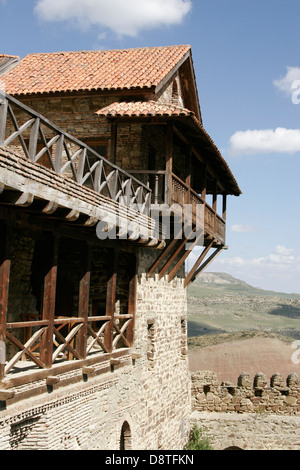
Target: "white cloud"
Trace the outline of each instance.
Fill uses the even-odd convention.
[[[274,129],[238,131],[230,138],[230,146],[228,151],[229,155],[234,156],[274,153],[284,153],[293,154],[300,151],[300,129],[295,129],[278,128]]]
[[[247,233],[256,231],[257,229],[256,227],[249,225],[242,225],[237,224],[232,226],[231,229],[234,232],[243,233]]]
[[[225,272],[235,277],[243,280],[257,287],[273,290],[280,292],[296,292],[300,293],[300,256],[296,255],[293,249],[281,245],[277,245],[272,252],[264,256],[258,257],[247,258],[240,256],[230,257],[230,251],[226,252],[217,257],[209,267],[207,271],[216,272]],[[200,254],[200,250],[196,249],[191,253],[188,265],[188,269],[190,269]]]
[[[271,254],[264,256],[255,258],[231,257],[220,256],[214,262],[209,270],[226,272],[251,284],[262,288],[274,290],[281,292],[296,292],[300,293],[300,256],[296,256],[294,250],[281,245],[277,245]]]
[[[108,29],[119,35],[136,36],[142,29],[152,29],[163,26],[168,26],[181,23],[185,16],[191,11],[192,5],[192,0],[83,0],[38,0],[35,8],[35,12],[39,18],[49,22],[56,21],[73,21],[77,27],[88,29],[89,27],[97,25],[101,28]]]
[[[219,263],[225,266],[238,266],[236,267],[245,266],[257,266],[280,269],[283,269],[292,265],[297,265],[297,269],[299,269],[300,258],[294,255],[294,250],[281,245],[277,245],[272,253],[264,257],[246,259],[239,257],[219,259]]]
[[[290,96],[293,94],[295,88],[294,83],[299,80],[300,80],[300,67],[292,67],[288,66],[287,68],[286,66],[287,71],[285,76],[279,79],[273,81],[274,86],[287,95]]]

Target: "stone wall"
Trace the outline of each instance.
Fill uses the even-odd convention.
[[[261,373],[256,374],[254,378],[244,371],[238,378],[237,385],[230,382],[222,382],[220,385],[215,373],[208,371],[193,372],[191,377],[192,385],[192,406],[194,411],[225,412],[250,413],[254,412],[284,415],[300,415],[300,381],[297,374],[290,374],[285,381],[282,376],[277,373],[272,376],[269,384],[265,375]]]
[[[280,416],[272,414],[248,413],[243,414],[235,413],[213,412],[200,412],[194,411],[191,416],[192,422],[196,424],[203,430],[205,435],[209,438],[211,445],[214,450],[238,449],[243,450],[300,450],[300,416]]]
[[[136,319],[135,324],[135,355],[133,360],[130,353],[122,357],[120,366],[110,367],[109,359],[94,366],[95,372],[83,380],[81,369],[70,368],[69,372],[61,373],[59,384],[46,388],[44,378],[14,388],[17,397],[22,393],[25,398],[9,402],[0,411],[0,450],[40,449],[59,450],[85,449],[114,450],[120,449],[121,429],[126,422],[127,435],[129,428],[131,447],[135,450],[182,449],[188,437],[191,405],[190,394],[190,379],[186,351],[186,292],[183,286],[183,279],[179,276],[170,285],[167,279],[147,279],[146,269],[158,253],[146,248],[139,251]],[[149,323],[154,327],[149,333]]]
[[[248,373],[243,373],[238,377],[237,385],[229,382],[223,382],[219,384],[216,374],[210,371],[200,371],[191,374],[192,390],[192,409],[191,420],[201,428],[209,438],[213,449],[222,450],[235,447],[245,450],[299,450],[300,442],[300,382],[297,374],[289,375],[285,382],[280,374],[274,374],[269,383],[264,374],[259,373],[252,379]]]

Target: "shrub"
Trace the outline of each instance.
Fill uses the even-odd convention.
[[[209,437],[205,436],[205,431],[201,428],[200,428],[195,424],[190,433],[189,441],[185,448],[185,450],[213,450],[213,448],[211,445]]]

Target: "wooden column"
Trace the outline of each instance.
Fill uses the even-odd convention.
[[[129,281],[128,304],[128,314],[133,316],[132,320],[127,330],[127,339],[131,346],[133,346],[134,340],[135,315],[136,311],[136,303],[137,281],[137,259],[135,255],[133,255],[130,261],[129,272]]]
[[[114,250],[112,254],[112,258],[109,266],[108,267],[108,280],[107,284],[106,307],[106,316],[111,317],[109,322],[105,330],[104,336],[104,340],[105,346],[108,352],[112,352],[113,346],[113,326],[115,306],[116,297],[117,275],[117,271],[119,254],[119,250]]]
[[[10,227],[5,222],[0,224],[0,341],[2,342],[0,346],[1,350],[0,376],[0,380],[2,380],[4,376],[5,360],[6,325],[7,321],[8,301],[10,274],[11,263],[10,248],[11,231]]]
[[[117,122],[115,121],[113,121],[111,125],[111,160],[113,164],[116,164],[117,154]]]
[[[222,217],[225,222],[226,220],[227,204],[227,195],[225,194],[223,194],[223,208]]]
[[[0,95],[0,145],[3,145],[5,140],[6,132],[7,117],[8,107],[8,103],[7,99],[2,99]]]
[[[217,189],[218,185],[217,184],[217,180],[215,180],[215,183],[213,197],[213,202],[214,220],[214,233],[216,232],[216,228],[217,214]]]
[[[87,354],[87,329],[89,306],[90,281],[91,275],[91,247],[88,242],[82,249],[81,264],[81,276],[79,284],[78,317],[82,319],[83,323],[79,331],[77,339],[77,348],[76,348],[82,359],[85,359]]]
[[[165,186],[165,203],[171,205],[172,199],[172,179],[173,157],[173,125],[172,121],[169,121],[167,125],[166,142],[166,163]]]
[[[187,162],[187,173],[188,173],[185,181],[188,187],[187,197],[187,201],[184,202],[187,204],[191,204],[191,181],[192,163],[192,156],[193,150],[191,146],[189,148],[189,152]]]
[[[43,320],[48,320],[48,327],[42,339],[40,356],[45,368],[52,368],[53,342],[53,332],[55,312],[56,294],[57,272],[58,258],[59,240],[58,236],[55,236],[49,240],[49,256],[48,265],[46,269],[44,280],[43,312]]]
[[[207,185],[207,167],[205,164],[204,169],[202,184],[202,188],[201,197],[204,201],[204,202],[206,201]]]

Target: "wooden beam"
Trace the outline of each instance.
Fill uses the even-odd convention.
[[[225,194],[223,194],[223,204],[222,217],[225,222],[226,222],[226,218],[227,206],[227,195]]]
[[[111,318],[106,327],[104,335],[104,342],[106,350],[111,353],[113,349],[113,330],[114,316],[116,296],[117,276],[118,261],[119,255],[119,250],[114,250],[112,255],[112,259],[110,264],[108,267],[108,280],[107,284],[106,307],[106,316],[109,316]]]
[[[182,238],[183,231],[184,229],[182,226],[179,231],[176,235],[175,237],[166,247],[156,260],[151,267],[148,272],[148,277],[152,277],[151,276],[155,270],[165,258],[169,252],[173,249],[178,242],[179,241],[177,240]]]
[[[0,99],[0,145],[3,145],[5,140],[6,130],[7,116],[8,106],[8,102],[6,99],[2,101],[2,99]]]
[[[117,138],[118,132],[117,125],[117,121],[113,121],[111,124],[111,162],[112,160],[113,164],[116,164],[117,154]]]
[[[207,166],[205,163],[204,168],[203,179],[202,186],[201,197],[206,203],[207,186]]]
[[[45,368],[51,368],[52,366],[53,343],[54,321],[55,312],[56,294],[57,273],[58,263],[58,259],[59,239],[56,234],[49,243],[49,251],[50,255],[44,279],[43,313],[43,320],[47,320],[49,323],[47,329],[42,338],[40,356]]]
[[[8,300],[9,291],[10,273],[11,266],[10,243],[11,237],[12,235],[10,226],[4,221],[4,222],[0,224],[0,330],[1,352],[0,375],[0,380],[4,379],[5,357],[6,326],[7,322]]]
[[[193,267],[188,274],[185,280],[185,288],[189,283],[192,278],[193,278],[194,274],[213,245],[213,244],[215,240],[213,238],[208,245],[208,246],[204,248],[201,254],[195,263]]]
[[[87,329],[89,309],[89,296],[90,290],[91,268],[91,246],[87,242],[81,252],[81,277],[79,285],[78,315],[83,321],[81,328],[78,333],[77,342],[77,349],[81,357],[81,358],[85,359],[87,354]]]
[[[186,237],[186,233],[182,240],[176,240],[178,243],[179,241],[178,246],[162,268],[159,273],[159,279],[161,279],[165,273],[180,253],[189,239],[193,231],[193,229],[191,228]]]
[[[172,121],[168,121],[167,127],[166,138],[166,163],[165,186],[165,203],[171,205],[172,180],[173,157],[173,125]]]
[[[184,254],[181,257],[169,274],[168,281],[171,282],[176,275],[178,271],[186,259],[197,244],[201,237],[203,237],[203,231],[201,231],[201,233],[197,235],[197,229],[195,229],[193,233],[194,233],[196,238],[195,239],[192,243],[190,248],[185,250]]]
[[[134,331],[135,323],[136,305],[137,283],[137,257],[132,255],[132,259],[130,263],[129,270],[129,277],[128,302],[128,314],[133,316],[133,317],[127,329],[127,333],[126,337],[131,348],[133,346],[134,340]]]
[[[219,247],[218,247],[212,255],[197,269],[193,276],[190,277],[189,280],[187,278],[185,281],[184,287],[186,287],[197,278],[200,273],[213,261],[215,257],[221,253],[221,251],[227,248],[225,246]]]
[[[214,213],[214,233],[216,233],[216,229],[217,211],[217,196],[218,192],[217,191],[218,183],[216,179],[215,181],[213,197],[213,206],[212,206]]]

